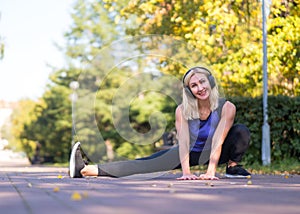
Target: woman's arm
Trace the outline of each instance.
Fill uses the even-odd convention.
[[[200,179],[219,179],[215,176],[216,168],[217,168],[220,156],[221,155],[222,145],[228,133],[234,122],[234,120],[236,112],[236,108],[234,104],[228,101],[224,104],[224,105],[222,109],[221,118],[216,130],[212,139],[212,146],[211,151],[210,158],[207,171],[206,174],[204,174],[200,175]]]
[[[179,105],[176,110],[176,120],[175,124],[177,132],[177,137],[179,145],[179,156],[181,164],[183,175],[177,180],[194,180],[199,178],[195,175],[191,174],[189,162],[189,133],[188,124],[187,120],[183,118],[182,111],[182,107],[183,106]]]

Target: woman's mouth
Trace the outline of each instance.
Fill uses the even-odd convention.
[[[205,96],[206,94],[206,90],[202,90],[202,91],[197,92],[197,95],[201,96]]]

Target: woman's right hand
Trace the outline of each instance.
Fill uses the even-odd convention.
[[[193,174],[187,174],[185,175],[185,174],[180,177],[176,179],[179,180],[198,180],[199,178],[199,177]]]

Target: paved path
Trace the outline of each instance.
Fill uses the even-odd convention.
[[[180,176],[169,172],[159,176],[151,175],[152,179],[143,179],[143,177],[121,178],[110,178],[106,177],[74,179],[68,178],[68,168],[62,168],[39,166],[31,166],[25,164],[21,165],[0,166],[0,213],[26,214],[69,213],[112,213],[133,214],[156,213],[171,214],[182,213],[231,213],[256,213],[287,214],[291,213],[300,214],[300,175],[291,176],[253,175],[251,179],[221,179],[213,182],[203,181],[178,181],[174,178]]]

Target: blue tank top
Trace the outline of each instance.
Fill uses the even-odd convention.
[[[218,124],[220,120],[220,113],[216,110],[212,112],[206,120],[202,120],[198,119],[188,120],[190,139],[191,151],[198,152],[200,152],[204,150],[210,150],[211,148],[211,141]]]

